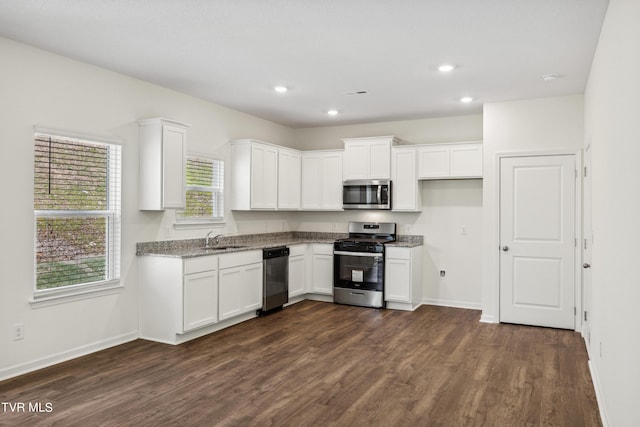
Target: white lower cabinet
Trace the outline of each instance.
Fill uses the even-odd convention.
[[[220,256],[219,291],[219,320],[224,320],[262,308],[262,286],[263,276],[262,251],[249,251]]]
[[[183,313],[183,331],[189,331],[204,326],[218,322],[218,270],[212,270],[203,272],[185,275],[183,283],[183,294],[184,298]]]
[[[306,292],[306,288],[305,284],[306,280],[306,270],[305,266],[306,260],[306,251],[307,245],[303,244],[304,245],[294,245],[289,247],[290,251],[289,260],[289,273],[288,280],[289,290],[288,294],[289,298],[301,295]]]
[[[179,336],[195,330],[218,322],[218,256],[210,256],[184,259],[180,258],[152,257],[139,257],[140,297],[140,333],[142,338],[173,344],[180,342]]]
[[[422,292],[422,246],[409,248],[403,247],[396,247],[388,246],[385,251],[385,300],[387,303],[387,308],[393,309],[410,310],[414,310],[421,304]]]
[[[312,244],[312,268],[311,291],[312,293],[329,295],[333,295],[333,244]]]

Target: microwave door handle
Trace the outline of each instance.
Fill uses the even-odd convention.
[[[382,204],[382,198],[381,200],[382,190],[382,185],[378,185],[377,188],[377,204]]]

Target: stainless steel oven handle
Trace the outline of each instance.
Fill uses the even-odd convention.
[[[383,253],[376,253],[358,252],[338,251],[333,251],[334,255],[358,256],[373,257],[383,257]]]

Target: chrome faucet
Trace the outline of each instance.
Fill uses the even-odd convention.
[[[213,230],[207,233],[205,237],[205,247],[208,248],[210,247],[210,236],[213,232]],[[223,236],[221,235],[223,234],[219,234],[212,238],[215,242],[215,246],[219,244],[219,237]]]

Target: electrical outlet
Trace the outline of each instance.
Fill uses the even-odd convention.
[[[405,227],[405,232],[408,233],[406,234],[411,233],[412,229],[412,225],[410,224],[406,224]]]
[[[16,323],[18,324],[14,324],[12,328],[13,332],[13,340],[16,341],[24,339],[24,324],[22,323]]]
[[[462,225],[460,228],[460,235],[463,236],[467,236],[468,234],[468,227],[466,225]]]

